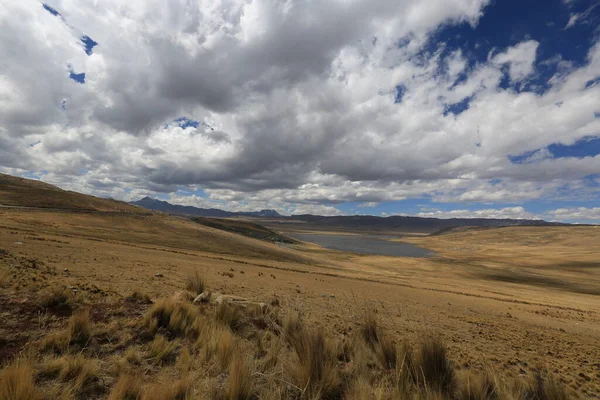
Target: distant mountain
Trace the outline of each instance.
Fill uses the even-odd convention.
[[[366,216],[362,215],[356,216],[317,216],[308,214],[306,215],[292,215],[289,220],[323,227],[348,229],[357,230],[364,230],[397,231],[427,233],[432,233],[444,230],[461,227],[494,227],[517,226],[541,226],[564,225],[540,220],[505,219],[463,218],[444,219],[403,216],[392,216],[388,217]]]
[[[274,210],[265,210],[254,212],[231,212],[213,208],[207,209],[188,206],[174,205],[165,201],[145,197],[141,200],[130,203],[149,209],[166,212],[172,214],[199,217],[206,217],[223,218],[241,216],[264,218],[261,223],[266,224],[272,227],[284,223],[289,227],[295,223],[302,224],[304,228],[313,227],[319,227],[331,229],[346,229],[368,231],[390,231],[432,233],[460,227],[493,227],[516,226],[543,226],[562,225],[541,220],[465,218],[457,219],[444,219],[403,216],[395,216],[385,217],[358,215],[352,216],[335,216],[301,215],[283,216]]]
[[[202,217],[215,217],[222,218],[238,216],[261,217],[282,217],[276,210],[264,210],[252,212],[231,212],[219,209],[211,208],[201,208],[190,206],[175,205],[168,202],[155,199],[149,197],[145,197],[137,201],[132,202],[129,204],[137,205],[151,210],[167,212],[171,214]]]

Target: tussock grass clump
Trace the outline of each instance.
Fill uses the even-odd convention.
[[[147,304],[152,304],[152,300],[148,294],[139,290],[135,290],[134,292],[125,298],[125,302],[126,301],[130,303]]]
[[[529,386],[525,391],[524,398],[546,400],[568,400],[570,397],[564,385],[554,376],[546,372],[542,372],[538,371],[532,380]]]
[[[0,269],[0,288],[7,288],[11,286],[11,280],[10,273],[8,269]]]
[[[69,322],[68,330],[69,334],[69,343],[72,344],[86,345],[92,336],[92,324],[90,318],[90,313],[89,309],[84,309],[73,314]]]
[[[423,386],[447,395],[452,394],[456,388],[456,379],[454,370],[447,356],[446,348],[440,338],[433,337],[427,339],[422,342],[417,356],[414,361],[415,377],[418,383]]]
[[[72,293],[63,288],[53,287],[50,291],[45,293],[41,296],[40,305],[47,309],[70,309],[72,301]]]
[[[162,383],[146,387],[143,394],[142,400],[187,400],[191,398],[191,381],[185,378],[171,383]]]
[[[301,329],[299,333],[294,338],[290,338],[290,343],[295,351],[299,361],[295,368],[294,374],[299,387],[304,388],[308,398],[320,399],[335,398],[339,397],[341,388],[341,382],[337,367],[337,358],[332,349],[327,343],[326,339],[322,330],[317,330]]]
[[[152,362],[157,365],[161,365],[165,363],[171,362],[175,360],[177,346],[179,345],[175,342],[170,342],[162,335],[156,335],[153,341],[149,344],[148,355]]]
[[[474,373],[469,374],[464,378],[459,386],[457,397],[461,400],[493,400],[500,399],[500,391],[497,378],[490,368],[483,373],[474,374]]]
[[[193,274],[189,275],[186,279],[186,284],[185,288],[189,291],[194,293],[194,294],[198,295],[204,292],[206,288],[206,282],[204,277],[196,270]]]
[[[113,387],[108,397],[108,400],[142,400],[143,393],[142,386],[142,381],[140,377],[135,375],[125,374],[119,377],[116,383]]]
[[[251,368],[243,355],[238,354],[234,358],[230,365],[228,381],[228,400],[249,400],[253,397],[254,385]]]
[[[233,331],[239,331],[243,326],[245,322],[245,316],[239,307],[230,304],[224,300],[217,308],[215,316],[216,321],[228,327]]]
[[[52,334],[44,338],[41,342],[41,349],[44,351],[50,351],[59,354],[66,353],[70,346],[77,346],[83,348],[88,344],[93,335],[93,331],[88,308],[77,312],[71,316],[67,329],[63,331]]]
[[[197,336],[199,331],[199,312],[193,305],[186,303],[176,302],[170,299],[164,299],[155,303],[147,313],[143,321],[144,326],[153,334],[159,331],[163,331],[167,333],[171,336]]]
[[[101,392],[103,388],[99,385],[99,368],[96,360],[90,359],[80,354],[76,356],[70,355],[51,360],[42,365],[40,372],[40,377],[48,379],[57,379],[62,382],[70,385],[69,389],[84,398],[91,397],[93,394]]]
[[[25,363],[16,363],[18,364],[8,366],[0,372],[0,399],[5,400],[37,400],[42,398],[35,386],[32,366]]]
[[[228,328],[219,324],[211,323],[204,326],[200,334],[196,343],[196,346],[199,350],[199,352],[205,362],[211,362],[215,357],[217,362],[223,369],[227,367],[233,355],[234,347],[234,337],[232,333]]]

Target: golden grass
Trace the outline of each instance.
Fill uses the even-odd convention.
[[[125,298],[125,300],[132,303],[147,304],[152,304],[152,302],[151,298],[148,294],[144,292],[139,290],[135,290],[135,291]]]
[[[152,363],[156,365],[160,365],[174,361],[176,354],[176,350],[179,344],[175,341],[170,342],[169,340],[162,335],[157,335],[154,339],[150,344],[148,350],[148,356]]]
[[[2,268],[1,270],[0,268],[0,288],[4,289],[9,287],[11,286],[11,282],[10,271],[7,269]]]
[[[237,354],[234,358],[230,365],[228,381],[228,400],[249,400],[253,397],[254,384],[251,369],[244,355]]]
[[[58,287],[53,287],[47,292],[42,295],[40,301],[40,305],[45,308],[49,309],[66,308],[70,308],[72,300],[72,293],[68,292],[66,289]]]
[[[5,400],[36,400],[41,399],[40,393],[35,386],[34,379],[34,372],[30,364],[24,363],[23,362],[9,366],[0,372],[0,399]]]
[[[196,269],[193,274],[189,275],[186,279],[186,284],[185,288],[189,291],[197,295],[198,295],[204,292],[206,288],[206,282],[204,278]]]
[[[215,317],[218,322],[229,328],[234,332],[240,329],[244,325],[244,321],[245,317],[243,313],[240,308],[234,305],[229,304],[228,302],[224,301],[217,308]]]
[[[172,336],[197,336],[199,332],[199,313],[196,307],[190,304],[186,303],[177,302],[171,299],[163,299],[155,303],[147,313],[143,322],[144,326],[153,334],[159,331],[163,331]]]
[[[116,383],[113,387],[108,397],[108,400],[142,400],[143,393],[142,386],[142,381],[140,377],[136,375],[124,374],[119,377]]]
[[[426,338],[421,344],[419,351],[414,361],[415,378],[420,385],[434,390],[449,396],[456,388],[456,379],[454,370],[447,356],[446,348],[442,342],[438,337]]]
[[[65,390],[71,390],[79,396],[85,398],[102,391],[102,388],[99,382],[100,371],[97,360],[84,357],[83,355],[79,354],[75,356],[69,355],[50,360],[43,364],[40,369],[40,376],[47,379],[56,379],[66,384]]]
[[[90,320],[90,313],[89,309],[85,309],[76,312],[72,316],[69,322],[68,330],[69,334],[69,343],[72,344],[86,345],[92,336],[92,324]]]
[[[181,379],[171,383],[165,383],[152,385],[145,388],[142,400],[187,400],[191,398],[191,390],[192,382],[188,379]]]

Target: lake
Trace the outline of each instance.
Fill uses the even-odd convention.
[[[300,240],[317,244],[325,248],[360,254],[391,256],[416,257],[430,257],[436,254],[432,251],[408,243],[395,242],[384,240],[391,236],[371,235],[345,235],[325,234],[303,233],[286,233],[287,236]]]

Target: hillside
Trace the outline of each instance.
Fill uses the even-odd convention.
[[[54,186],[40,181],[11,176],[4,174],[0,174],[0,206],[38,208],[63,210],[84,211],[121,212],[144,213],[139,207],[135,207],[124,202],[108,199],[103,199],[70,191],[66,191]]]
[[[264,241],[275,243],[292,244],[297,242],[296,240],[280,234],[272,230],[251,222],[237,219],[228,219],[210,218],[196,217],[191,220],[202,225],[217,229],[239,234],[248,237],[258,239]]]

